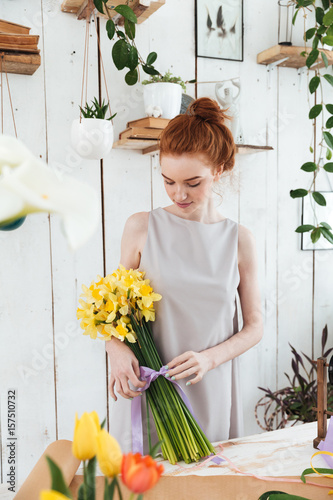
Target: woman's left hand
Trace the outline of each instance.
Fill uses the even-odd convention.
[[[213,368],[213,362],[210,355],[204,351],[200,352],[188,351],[173,359],[171,362],[167,363],[168,371],[170,378],[174,377],[173,380],[179,380],[190,376],[195,374],[196,376],[187,383],[187,385],[193,385],[202,380],[203,376],[210,370]]]

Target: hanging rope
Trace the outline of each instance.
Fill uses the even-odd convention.
[[[89,48],[90,26],[90,21],[91,15],[86,17],[86,29],[85,36],[84,53],[83,74],[82,79],[81,102],[81,108],[83,108],[83,97],[85,93],[85,102],[87,103],[88,76],[89,58]],[[106,77],[102,55],[101,51],[100,42],[97,29],[97,22],[94,10],[93,14],[98,44],[98,49],[100,57],[101,64],[103,75],[104,82],[107,98],[108,105],[110,113],[110,116],[112,116],[110,101],[107,84]],[[82,118],[82,113],[80,109],[80,123]]]
[[[100,56],[101,64],[103,75],[106,92],[108,101],[108,104],[110,112],[110,116],[112,116],[110,101],[107,85],[106,78],[103,61],[100,44],[100,42],[97,29],[97,21],[94,10],[93,12],[94,20],[95,25],[96,33],[98,44],[98,48]]]
[[[15,119],[13,106],[12,102],[10,89],[7,71],[5,65],[3,65],[4,61],[4,53],[1,53],[0,61],[1,83],[1,127],[2,135],[4,132],[4,115],[3,94],[3,71],[5,72],[6,76],[7,87],[8,91],[10,104],[15,134],[15,135],[17,139],[17,132]]]

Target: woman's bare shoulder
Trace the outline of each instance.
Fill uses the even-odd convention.
[[[127,221],[126,222],[124,231],[129,232],[133,235],[133,232],[137,235],[143,232],[147,231],[149,218],[149,212],[137,212],[128,217]]]
[[[253,257],[255,250],[256,243],[255,238],[251,230],[241,224],[238,224],[238,264],[245,261],[249,258]]]
[[[149,212],[139,212],[130,216],[126,221],[121,242],[121,263],[128,268],[137,268],[140,264],[142,250],[144,247],[148,232]]]

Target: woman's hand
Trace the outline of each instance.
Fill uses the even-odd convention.
[[[193,378],[185,385],[193,385],[202,380],[203,376],[210,370],[214,368],[213,362],[211,355],[207,352],[203,351],[201,352],[187,351],[181,355],[174,358],[171,362],[167,363],[169,376],[174,380],[179,380],[183,378],[188,377],[192,375],[197,375]]]
[[[111,373],[109,385],[110,396],[117,402],[117,398],[114,391],[114,386],[115,386],[117,393],[126,399],[131,399],[143,394],[140,392],[131,390],[129,386],[129,380],[136,388],[144,387],[147,382],[139,380],[140,374],[139,362],[134,354],[128,346],[118,339],[112,337],[112,340],[107,342],[106,347],[109,357],[111,365]]]

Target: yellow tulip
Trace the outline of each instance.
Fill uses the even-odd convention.
[[[44,490],[40,492],[40,500],[68,500],[68,497],[54,490]]]
[[[97,458],[100,468],[104,475],[108,477],[112,477],[119,474],[120,472],[122,460],[122,453],[119,445],[116,439],[108,433],[105,429],[101,429],[98,433],[97,440]]]
[[[99,417],[97,413],[94,411],[90,413],[84,412],[81,418],[79,420],[76,412],[75,419],[75,425],[73,442],[72,447],[72,452],[74,456],[80,460],[87,460],[92,458],[96,455],[97,449],[97,435],[100,429]]]

